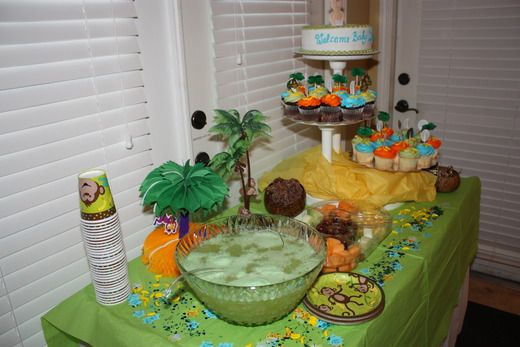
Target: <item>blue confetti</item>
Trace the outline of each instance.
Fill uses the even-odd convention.
[[[128,298],[127,300],[129,304],[133,307],[136,307],[142,304],[142,302],[140,299],[138,294],[131,294]]]
[[[141,311],[134,311],[132,315],[137,318],[141,318],[142,317],[145,315],[145,311],[143,310],[139,310]]]
[[[339,336],[335,335],[330,335],[328,339],[328,343],[335,346],[344,344],[343,343],[343,338]]]
[[[200,325],[201,324],[195,321],[188,321],[187,324],[188,329],[193,330],[197,329]]]
[[[148,324],[152,324],[154,322],[159,319],[159,314],[156,314],[152,316],[149,316],[143,319],[144,323]]]
[[[201,343],[199,347],[213,347],[213,343],[208,341],[205,341]]]
[[[327,322],[323,321],[319,319],[318,318],[317,326],[318,328],[324,330],[326,329],[331,325]]]
[[[217,318],[217,315],[216,315],[211,311],[207,309],[204,309],[203,312],[208,318]]]
[[[218,347],[233,347],[233,344],[231,343],[227,343],[228,342],[224,343],[220,343],[219,342]]]
[[[391,266],[393,270],[398,271],[403,270],[403,267],[400,262],[396,261],[395,261],[391,263]]]
[[[360,272],[365,275],[371,274],[369,273],[371,272],[370,269],[366,268],[365,268],[361,269],[358,271]]]

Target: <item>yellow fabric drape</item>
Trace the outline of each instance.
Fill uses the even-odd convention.
[[[433,174],[424,171],[416,172],[389,172],[368,168],[349,160],[349,156],[346,152],[339,154],[333,152],[332,164],[321,155],[321,146],[317,146],[282,161],[269,172],[263,175],[259,182],[260,189],[264,190],[268,184],[278,177],[285,178],[296,178],[301,182],[308,194],[315,198],[331,200],[347,199],[355,201],[362,205],[367,204],[380,207],[389,203],[409,201],[434,201],[436,194],[435,184],[436,178]]]

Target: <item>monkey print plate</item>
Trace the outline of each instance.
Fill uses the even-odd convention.
[[[305,306],[314,314],[323,320],[332,323],[345,325],[361,323],[374,318],[382,312],[384,307],[384,293],[381,287],[371,279],[362,275],[354,273],[338,272],[321,275],[307,294],[304,300]]]

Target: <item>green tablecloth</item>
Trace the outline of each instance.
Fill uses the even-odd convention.
[[[425,203],[408,203],[392,211],[394,218],[393,231],[366,260],[360,263],[354,271],[370,276],[382,285],[386,296],[386,305],[382,314],[369,322],[347,326],[329,324],[316,318],[301,305],[284,319],[269,325],[254,328],[235,326],[220,320],[197,301],[189,291],[184,292],[170,308],[154,306],[153,292],[158,291],[172,280],[148,273],[138,258],[129,263],[131,282],[142,287],[145,291],[132,296],[128,302],[115,306],[103,306],[96,303],[93,288],[89,285],[54,308],[41,318],[48,346],[77,346],[79,340],[95,346],[212,346],[216,347],[261,346],[439,346],[447,334],[453,309],[457,303],[459,291],[466,271],[476,253],[479,224],[480,182],[478,178],[464,178],[457,192],[437,195],[436,201]],[[261,212],[264,208],[258,203],[251,209]]]

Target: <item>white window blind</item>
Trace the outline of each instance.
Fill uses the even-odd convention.
[[[92,168],[101,168],[107,171],[122,225],[127,254],[130,259],[139,255],[143,240],[151,228],[151,217],[142,213],[137,188],[152,166],[149,122],[143,80],[137,29],[137,14],[132,0],[4,0],[0,2],[0,268],[3,282],[0,292],[0,346],[12,346],[21,342],[25,347],[44,345],[39,316],[90,282],[89,274],[79,227],[79,205],[77,189],[77,173]],[[125,148],[125,141],[131,137],[133,145],[131,149]]]
[[[441,163],[462,169],[462,174],[479,176],[482,181],[481,214],[479,248],[476,264],[483,270],[498,275],[520,280],[520,148],[520,2],[513,0],[488,1],[484,0],[423,0],[418,96],[418,107],[423,117],[437,124],[436,134],[440,134],[443,142]]]
[[[253,152],[253,171],[256,175],[268,169],[287,156],[316,144],[317,129],[295,124],[283,119],[281,105],[280,95],[286,88],[286,83],[291,73],[300,71],[306,75],[313,73],[323,74],[323,70],[312,69],[302,58],[294,55],[301,48],[301,28],[310,23],[310,0],[275,1],[271,0],[257,1],[241,0],[211,0],[214,38],[214,58],[218,98],[217,107],[224,109],[237,109],[242,115],[248,110],[257,109],[269,117],[268,123],[272,129],[272,138],[268,147],[258,148]]]

